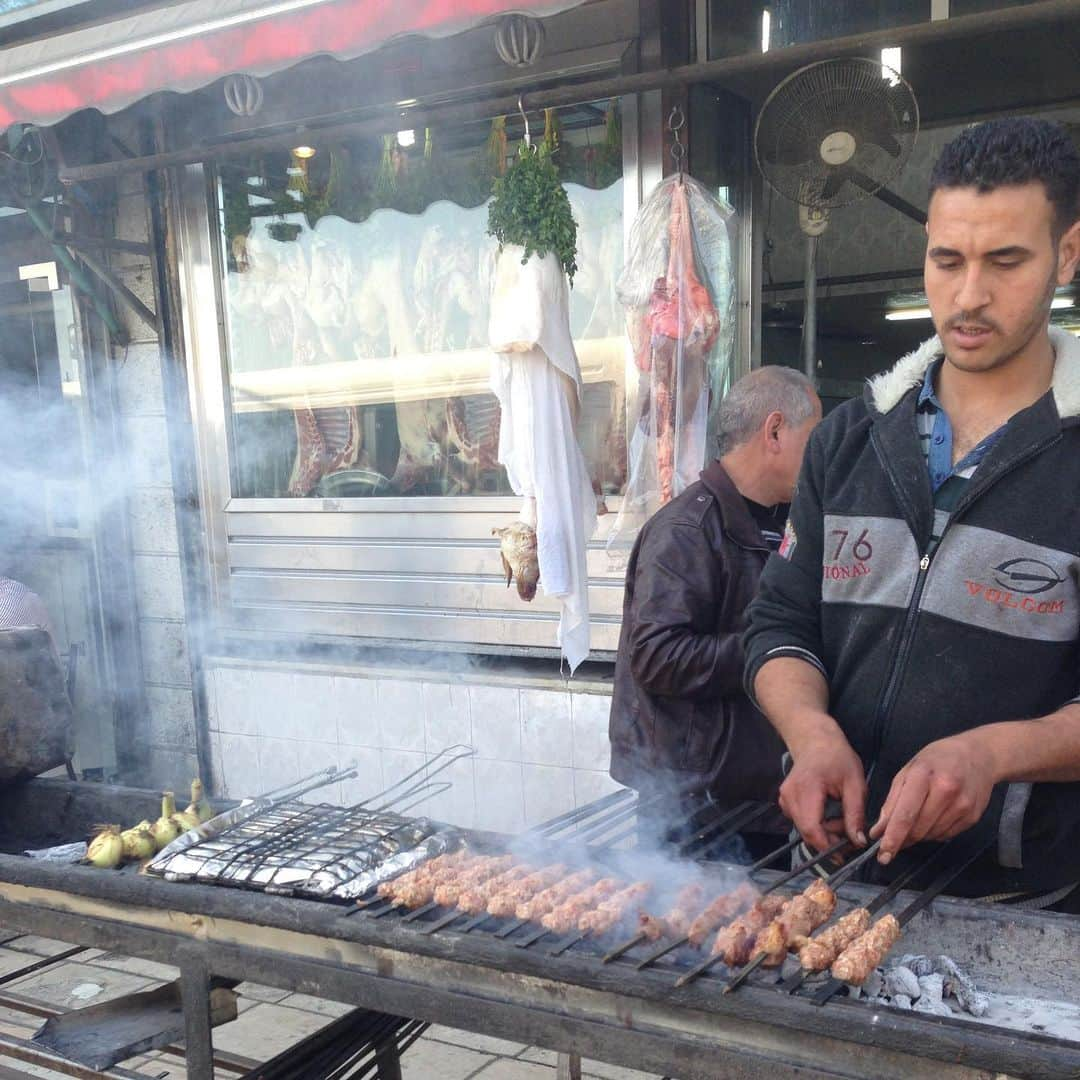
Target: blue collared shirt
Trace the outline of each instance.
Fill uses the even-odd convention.
[[[939,359],[928,367],[918,398],[919,426],[921,440],[928,467],[932,489],[936,497],[945,484],[952,479],[969,479],[986,454],[1005,432],[1004,424],[982,440],[954,465],[952,461],[953,453],[953,432],[950,420],[936,395],[935,380],[944,360]]]

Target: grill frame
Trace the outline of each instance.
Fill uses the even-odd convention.
[[[723,977],[706,977],[682,989],[673,989],[671,971],[601,964],[593,953],[575,949],[554,960],[545,949],[516,949],[487,932],[460,933],[452,927],[431,935],[398,919],[344,918],[341,905],[195,884],[178,885],[146,875],[46,864],[0,853],[0,926],[179,965],[187,988],[186,1002],[199,1013],[199,988],[211,974],[319,994],[361,1006],[509,1038],[612,1063],[705,1080],[725,1067],[733,1077],[838,1076],[958,1078],[1000,1073],[1057,1080],[1080,1071],[1080,1044],[843,1001],[819,1009],[809,998],[791,997],[755,983],[725,997]],[[1004,953],[1011,949],[1022,966],[1025,942],[1041,940],[1047,955],[1077,956],[1080,920],[1016,910],[999,913],[975,903],[948,898],[936,900],[912,928],[933,919],[993,940]],[[76,798],[68,781],[34,781],[38,794]],[[152,793],[118,791],[117,800],[142,806]],[[848,885],[847,896],[872,898],[876,890]],[[199,1076],[198,1047],[188,1065]],[[199,1036],[199,1016],[193,1017],[190,1035]]]

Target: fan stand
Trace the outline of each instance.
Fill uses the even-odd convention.
[[[828,227],[829,219],[828,209],[800,203],[798,209],[799,226],[806,238],[804,269],[804,313],[802,329],[802,355],[803,369],[808,378],[814,379],[817,370],[816,341],[817,276],[816,267],[818,240]]]

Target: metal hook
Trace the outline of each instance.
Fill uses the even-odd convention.
[[[670,152],[677,170],[680,183],[683,176],[683,163],[686,153],[686,149],[681,140],[680,131],[685,127],[686,117],[679,105],[675,104],[672,108],[667,121],[667,128],[672,137],[672,144]]]
[[[523,101],[523,95],[519,93],[517,101],[519,113],[523,121],[524,127],[524,133],[523,140],[526,147],[531,149],[531,140],[529,124]]]

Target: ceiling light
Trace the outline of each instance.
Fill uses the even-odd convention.
[[[397,132],[396,136],[398,145],[403,148],[412,147],[415,143],[415,131],[411,129],[408,129]]]
[[[880,58],[882,69],[882,76],[890,85],[895,86],[899,81],[896,76],[900,74],[902,69],[902,49],[898,47],[890,47],[881,49]]]
[[[316,153],[316,149],[310,146],[304,145],[293,148],[292,152],[298,159],[305,160],[312,158]]]
[[[928,319],[932,317],[929,307],[913,307],[911,308],[901,308],[888,311],[885,315],[886,321],[902,321]],[[1063,296],[1053,298],[1050,305],[1051,310],[1059,310],[1075,307],[1075,298]]]
[[[768,52],[770,47],[771,27],[771,11],[766,7],[762,12],[761,25],[761,49],[762,53]]]

